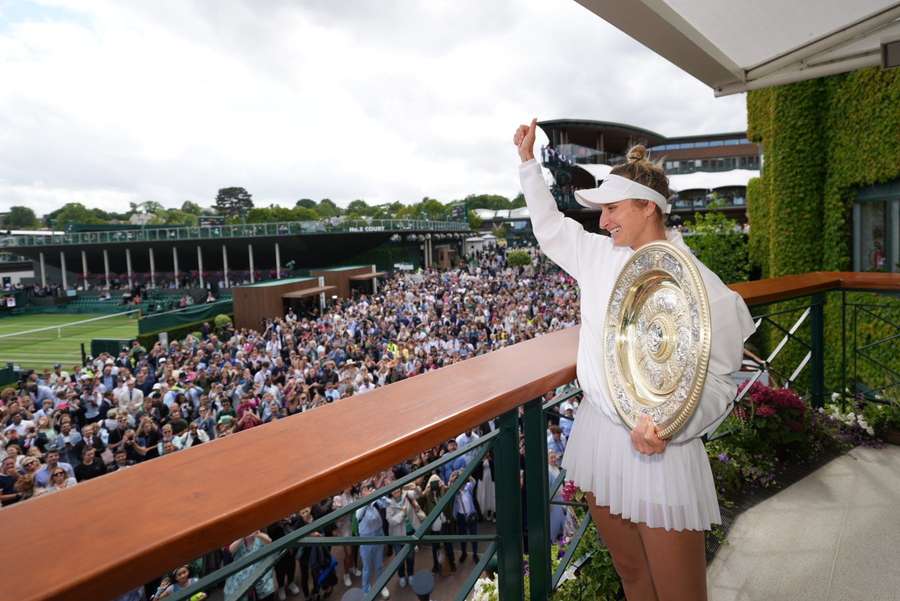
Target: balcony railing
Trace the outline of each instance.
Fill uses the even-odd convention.
[[[455,233],[469,232],[469,225],[465,222],[417,220],[353,220],[333,224],[321,221],[303,221],[211,226],[157,226],[113,231],[34,234],[30,235],[11,235],[0,238],[0,248],[11,248],[74,245],[109,244],[139,242],[174,242],[259,237],[271,237],[324,234],[359,233],[395,233],[418,232]]]
[[[464,536],[431,534],[429,526],[455,492],[453,486],[413,533],[403,537],[345,538],[311,537],[312,532],[457,457],[448,455],[354,504],[326,516],[216,571],[172,599],[183,599],[249,566],[257,565],[248,587],[276,561],[280,554],[303,544],[402,544],[366,598],[372,599],[415,545],[474,540],[482,544],[482,557],[455,597],[463,600],[492,555],[496,555],[501,599],[523,599],[523,508],[527,511],[530,599],[545,601],[560,580],[572,555],[564,557],[556,573],[551,573],[548,509],[565,477],[547,481],[546,419],[564,396],[544,404],[543,394],[574,381],[578,327],[550,334],[307,412],[164,457],[5,509],[2,514],[6,539],[22,543],[0,548],[4,574],[23,576],[4,578],[4,597],[21,601],[109,599],[320,500],[447,439],[496,418],[497,429],[457,454],[473,453],[470,469],[491,449],[495,455],[498,520],[496,533]],[[811,365],[811,401],[820,403],[824,390],[824,295],[831,291],[900,292],[900,274],[815,273],[733,285],[751,307],[810,297],[800,320],[786,329],[789,341],[807,349],[800,371]],[[519,442],[524,438],[526,491],[520,489]],[[783,326],[774,311],[757,317]],[[590,523],[583,521],[577,532],[583,535]],[[762,371],[770,370],[771,360],[762,361]],[[463,472],[456,483],[463,482],[470,472]]]

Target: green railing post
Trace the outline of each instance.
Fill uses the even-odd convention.
[[[523,574],[522,512],[521,497],[519,459],[518,410],[514,409],[499,417],[498,424],[500,431],[494,450],[496,472],[497,533],[499,538],[498,555],[498,585],[501,601],[522,601],[524,597]]]
[[[814,407],[822,407],[824,403],[825,378],[824,355],[824,309],[825,297],[824,293],[818,293],[812,296],[811,303],[810,323],[811,339],[811,381],[812,403]]]
[[[551,565],[549,531],[549,503],[548,462],[546,416],[543,411],[543,399],[539,397],[527,403],[524,407],[523,427],[525,442],[525,471],[530,591],[529,596],[532,601],[544,601],[549,598],[551,583]]]

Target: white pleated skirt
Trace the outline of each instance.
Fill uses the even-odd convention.
[[[628,429],[612,421],[597,407],[585,399],[579,407],[562,462],[568,480],[572,480],[582,491],[594,493],[598,505],[608,507],[611,513],[634,522],[669,530],[709,530],[712,524],[722,523],[710,464],[702,441],[698,438],[682,444],[669,444],[663,454],[645,455],[634,450]]]

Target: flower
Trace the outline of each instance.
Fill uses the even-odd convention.
[[[728,454],[724,452],[721,452],[717,457],[720,462],[724,463],[728,463],[730,460],[730,458]]]
[[[762,417],[769,417],[776,414],[776,410],[772,406],[768,405],[760,405],[756,410],[756,415]]]

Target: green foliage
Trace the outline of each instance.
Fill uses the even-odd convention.
[[[506,224],[501,224],[492,226],[491,232],[496,238],[500,239],[504,239],[507,237],[508,231]]]
[[[215,202],[214,207],[218,213],[232,219],[238,219],[246,217],[250,210],[254,207],[251,194],[241,187],[224,188],[219,190]]]
[[[752,179],[748,182],[747,191],[748,204],[747,208],[750,233],[748,244],[748,253],[751,266],[756,268],[763,278],[768,277],[768,255],[769,243],[767,222],[768,208],[768,199],[766,193],[765,178],[758,177]]]
[[[749,274],[748,243],[746,238],[737,228],[737,223],[717,211],[711,211],[705,214],[699,213],[695,215],[691,229],[694,235],[685,237],[685,241],[700,260],[726,283],[746,281]]]
[[[220,333],[224,330],[228,328],[232,324],[232,320],[230,316],[225,314],[220,314],[215,316],[214,321],[214,327],[216,332]]]
[[[483,224],[483,220],[478,216],[474,210],[470,210],[467,217],[469,226],[472,230],[476,231],[480,229]]]
[[[3,225],[8,228],[32,228],[38,226],[38,221],[34,212],[31,208],[23,206],[11,206],[9,212],[3,219]]]
[[[177,209],[170,209],[162,213],[163,223],[167,225],[187,225],[192,226],[198,224],[199,220],[198,214],[187,212]]]
[[[511,250],[506,253],[507,264],[514,267],[521,266],[528,266],[532,264],[532,257],[526,250]]]
[[[316,210],[320,217],[326,219],[339,216],[341,215],[342,211],[332,200],[325,198],[320,201],[316,207]]]
[[[576,578],[568,580],[560,585],[553,595],[553,601],[581,601],[589,599],[603,601],[611,601],[619,599],[622,591],[620,578],[614,567],[610,553],[598,535],[593,522],[585,532],[575,552],[573,562],[590,553],[590,558],[582,567]],[[557,566],[557,547],[553,547],[553,571]],[[579,519],[584,518],[584,510],[579,510]]]
[[[868,424],[874,429],[877,434],[882,435],[889,430],[895,430],[900,431],[900,402],[895,401],[886,403],[872,402],[867,402],[863,410],[863,416]]]
[[[45,217],[49,226],[59,229],[64,229],[67,225],[74,224],[102,224],[108,221],[104,212],[97,210],[92,210],[87,208],[81,203],[74,202],[68,203],[58,210],[48,214]]]
[[[188,200],[186,200],[182,205],[180,210],[185,213],[187,213],[198,216],[202,214],[203,210],[198,204]]]
[[[317,205],[315,201],[308,198],[304,198],[297,201],[294,206],[307,209],[315,210]]]
[[[495,210],[502,210],[516,208],[523,205],[514,206],[514,203],[507,198],[501,195],[494,195],[482,194],[480,195],[470,195],[465,197],[464,201],[468,210],[481,208]],[[524,197],[521,198],[524,202]]]

